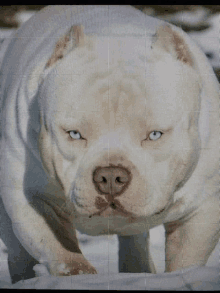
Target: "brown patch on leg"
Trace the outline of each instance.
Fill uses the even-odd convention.
[[[50,265],[50,273],[55,276],[68,276],[84,274],[97,274],[97,272],[95,268],[89,261],[87,261],[81,253],[74,253],[67,251],[64,250],[59,253],[58,251],[57,260],[52,261]]]
[[[79,46],[84,45],[84,33],[83,26],[81,25],[75,25],[77,26],[72,26],[66,35],[60,37],[56,45],[53,53],[47,62],[46,67],[46,68],[50,67],[56,63],[57,61],[61,59],[72,49]]]

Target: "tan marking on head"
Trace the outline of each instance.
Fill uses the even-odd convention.
[[[77,26],[72,26],[67,33],[63,36],[61,36],[56,44],[55,48],[53,53],[49,59],[46,65],[46,68],[50,67],[55,64],[58,60],[62,59],[69,51],[75,47],[81,46],[84,45],[84,33],[83,26],[81,25],[75,25]]]
[[[80,26],[74,26],[72,27],[74,32],[73,36],[75,39],[75,43],[77,46],[81,46],[84,45],[85,41],[84,43],[85,40],[84,35],[84,30],[82,25],[78,25]]]
[[[171,26],[167,25],[165,26],[160,26],[157,31],[156,33],[157,39],[155,43],[155,47],[160,47],[169,53],[178,60],[189,65],[189,66],[193,67],[193,59],[190,52],[188,47],[183,38],[179,33],[173,30],[172,30]]]

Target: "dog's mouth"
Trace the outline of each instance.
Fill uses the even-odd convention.
[[[90,215],[89,214],[89,218],[91,218],[95,216],[102,216],[103,213],[109,208],[111,208],[113,212],[113,216],[115,214],[130,218],[130,219],[135,220],[135,219],[134,215],[130,212],[129,212],[122,206],[118,200],[115,200],[108,203],[106,201],[106,205],[103,207],[98,211]]]
[[[162,213],[165,209],[165,206],[164,208],[160,210],[160,211],[155,213],[155,215],[158,215]]]
[[[159,215],[168,210],[171,206],[172,205],[172,201],[170,201],[163,207],[165,208],[163,208],[157,212],[156,211],[155,215]]]
[[[111,208],[113,212],[112,215],[112,216],[117,215],[123,216],[129,218],[134,221],[136,218],[132,213],[127,211],[120,203],[119,201],[115,200],[110,202],[109,203],[105,202],[105,206],[101,208],[99,207],[100,210],[90,215],[89,214],[89,218],[91,218],[95,216],[102,216],[105,211],[109,208]],[[159,215],[163,213],[166,210],[166,206],[159,211],[155,213],[155,215]]]
[[[117,207],[115,203],[113,202],[109,205],[112,209],[116,209]]]

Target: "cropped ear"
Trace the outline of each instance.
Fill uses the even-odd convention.
[[[85,38],[83,26],[81,25],[75,25],[70,28],[66,34],[60,37],[56,44],[53,52],[46,64],[45,69],[49,68],[53,65],[59,60],[69,53],[72,49],[76,47],[83,46],[85,42]]]
[[[183,37],[180,32],[174,31],[170,25],[162,25],[157,29],[156,34],[156,40],[153,45],[153,48],[159,48],[171,54],[175,59],[179,60],[184,63],[187,64],[192,67],[194,66],[193,58],[187,44],[186,43]]]

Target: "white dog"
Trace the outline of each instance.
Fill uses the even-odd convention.
[[[159,20],[150,17],[131,7],[123,6],[52,6],[40,11],[16,32],[7,48],[1,68],[1,195],[8,223],[13,229],[5,241],[9,247],[9,267],[13,281],[33,276],[30,270],[35,263],[45,263],[50,273],[55,276],[96,273],[96,269],[84,258],[77,241],[75,229],[91,235],[119,234],[119,272],[156,272],[149,253],[149,229],[163,223],[166,231],[166,273],[194,265],[204,265],[218,241],[220,232],[219,161],[219,86],[213,71],[204,55],[182,30]]]

